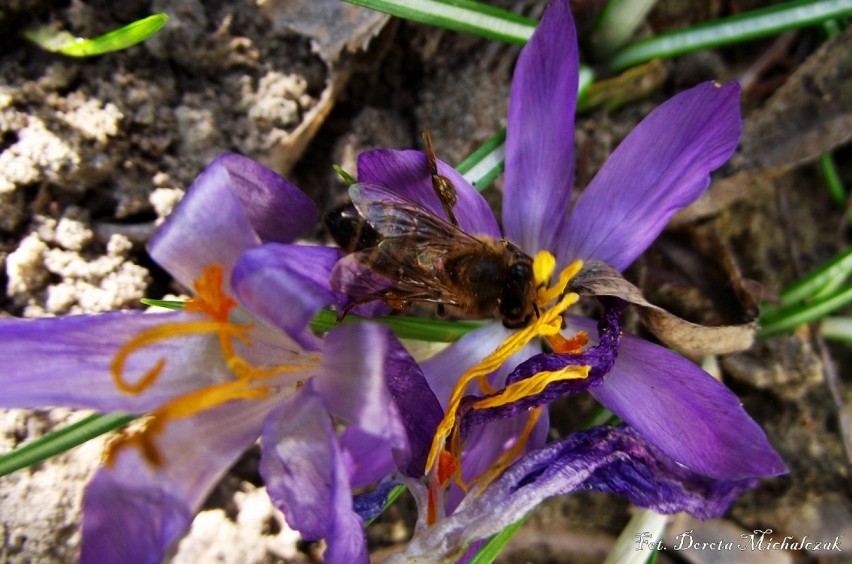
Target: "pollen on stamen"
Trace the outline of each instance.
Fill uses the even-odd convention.
[[[542,314],[530,325],[509,336],[496,350],[462,375],[453,390],[444,417],[436,431],[427,460],[426,473],[430,472],[434,468],[440,454],[445,451],[446,440],[458,431],[457,411],[469,384],[473,381],[477,380],[483,393],[488,393],[492,390],[485,378],[500,367],[509,357],[522,348],[535,337],[546,337],[558,334],[562,324],[562,315],[566,309],[578,301],[579,297],[576,293],[564,293],[571,278],[582,268],[582,261],[575,261],[561,272],[555,286],[542,291],[540,304],[544,305],[556,301],[553,306],[546,308],[542,307]],[[534,271],[538,274],[544,275],[555,266],[555,260],[550,253],[543,252],[538,254],[534,263]]]

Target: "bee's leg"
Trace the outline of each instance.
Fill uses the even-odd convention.
[[[433,188],[441,202],[449,222],[458,228],[458,222],[454,214],[453,209],[458,200],[456,189],[450,180],[444,176],[438,174],[437,160],[428,130],[424,130],[422,134],[426,147],[426,153],[432,179]]]
[[[536,319],[540,318],[541,314],[540,315],[540,310],[537,304],[535,303],[533,303],[533,307],[536,318]]]

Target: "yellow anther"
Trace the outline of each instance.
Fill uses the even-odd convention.
[[[524,428],[521,434],[509,450],[504,451],[495,463],[481,475],[471,481],[470,485],[477,485],[480,490],[484,490],[517,458],[521,455],[527,444],[530,436],[544,409],[539,407],[531,410]]]
[[[561,271],[557,283],[547,289],[540,289],[536,299],[539,307],[543,307],[557,298],[564,293],[570,280],[583,268],[583,261],[574,261],[567,267]]]
[[[535,396],[541,393],[547,385],[557,381],[587,378],[591,367],[585,364],[578,366],[567,366],[557,371],[544,371],[506,386],[499,395],[490,396],[478,401],[474,405],[474,409],[484,409],[496,407],[513,403],[523,398]]]
[[[557,264],[554,256],[550,252],[543,250],[537,253],[533,261],[533,269],[535,282],[537,287],[546,287],[550,281]]]
[[[539,317],[530,325],[509,336],[496,350],[462,375],[453,390],[444,417],[436,431],[427,460],[426,473],[432,469],[440,454],[445,448],[447,438],[453,434],[456,426],[456,413],[467,388],[472,381],[477,380],[482,390],[494,390],[486,380],[487,376],[496,370],[512,355],[521,349],[534,338],[540,336],[546,337],[557,334],[561,329],[563,312],[580,298],[574,293],[562,295],[570,279],[582,266],[582,262],[576,260],[560,274],[557,286],[546,292],[556,289],[554,298],[545,303],[562,296],[555,305],[543,311]],[[547,261],[546,255],[539,253],[535,260],[543,263]],[[543,269],[548,265],[544,264]]]

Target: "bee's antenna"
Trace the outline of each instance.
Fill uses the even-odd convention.
[[[426,148],[426,155],[432,179],[433,188],[441,202],[449,222],[454,226],[458,227],[459,225],[453,211],[454,206],[458,200],[457,192],[453,184],[447,177],[443,176],[438,173],[437,160],[432,143],[431,136],[428,130],[423,130],[422,135]]]

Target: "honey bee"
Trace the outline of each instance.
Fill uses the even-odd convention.
[[[413,302],[438,303],[438,312],[445,315],[447,306],[459,317],[474,318],[498,316],[508,329],[526,327],[539,312],[535,302],[536,290],[532,259],[511,242],[481,235],[473,236],[460,229],[453,211],[457,199],[455,188],[450,180],[438,174],[437,164],[428,134],[424,133],[433,187],[441,202],[448,222],[418,204],[384,187],[370,184],[355,184],[349,187],[351,206],[338,208],[326,217],[326,224],[332,236],[344,250],[351,252],[337,263],[331,274],[331,287],[354,300],[341,313],[341,318],[357,305],[378,300],[401,310]]]

